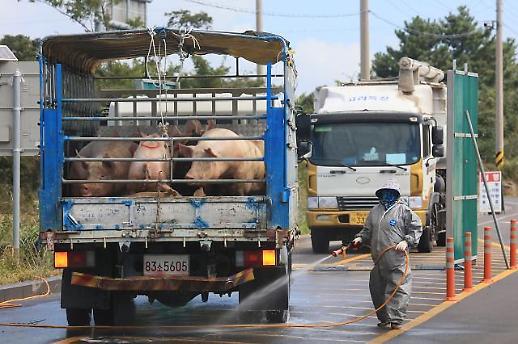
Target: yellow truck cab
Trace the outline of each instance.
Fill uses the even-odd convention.
[[[320,88],[315,95],[315,114],[299,116],[297,124],[299,137],[299,152],[307,161],[307,222],[310,229],[314,253],[328,253],[330,240],[351,241],[362,227],[369,212],[378,202],[374,192],[391,178],[401,184],[401,198],[421,217],[424,233],[418,247],[420,252],[430,252],[435,241],[443,242],[444,232],[444,194],[445,166],[439,158],[444,155],[443,127],[446,123],[446,86],[442,82],[443,72],[424,63],[403,57],[400,62],[400,74],[397,79],[360,82],[353,84]]]

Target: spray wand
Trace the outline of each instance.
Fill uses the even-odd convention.
[[[356,244],[355,244],[352,242],[348,244],[350,245],[345,246],[345,245],[340,248],[336,250],[331,252],[331,255],[334,257],[338,257],[336,256],[342,255],[345,257],[348,251],[354,249],[356,249],[355,250],[359,248],[361,244],[360,243]]]

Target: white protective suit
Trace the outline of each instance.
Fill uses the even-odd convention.
[[[404,273],[405,269],[405,257],[403,252],[390,250],[380,257],[384,249],[405,240],[409,247],[417,245],[422,234],[421,219],[402,201],[398,201],[387,209],[380,203],[373,208],[367,218],[363,229],[356,235],[361,238],[363,244],[370,244],[372,258],[375,264],[370,274],[369,286],[372,300],[375,308],[381,306],[393,291]],[[383,308],[377,312],[377,316],[381,323],[401,324],[405,317],[410,297],[412,276],[410,269],[407,277],[390,302]]]

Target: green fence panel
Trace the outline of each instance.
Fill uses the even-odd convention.
[[[466,111],[470,116],[475,134],[478,134],[478,78],[477,74],[458,71],[448,71],[448,100],[447,157],[448,164],[447,179],[447,235],[454,237],[455,262],[461,262],[464,258],[464,232],[472,232],[472,252],[475,260],[478,247],[477,215],[478,183],[478,168],[475,148],[472,141],[468,123],[466,117]]]

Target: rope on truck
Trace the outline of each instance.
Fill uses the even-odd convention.
[[[158,330],[176,329],[179,330],[201,330],[199,329],[213,330],[215,325],[219,329],[264,329],[287,328],[333,328],[348,325],[359,322],[371,316],[384,307],[393,299],[399,288],[405,281],[409,273],[409,255],[407,251],[404,251],[405,259],[405,270],[394,289],[381,306],[353,319],[336,322],[302,323],[263,324],[213,324],[191,325],[163,325],[153,326],[147,325],[125,326],[77,326],[55,325],[44,324],[22,323],[0,323],[0,327],[14,327],[31,328],[54,329],[67,329],[71,330],[90,329],[123,329],[127,330],[132,329],[136,330],[141,329],[147,329],[152,328]],[[378,260],[389,250],[395,249],[396,244],[383,250],[380,255]],[[50,288],[47,283],[48,293],[32,297],[33,298],[46,296],[50,294]],[[9,300],[4,302],[17,301],[15,300]]]

